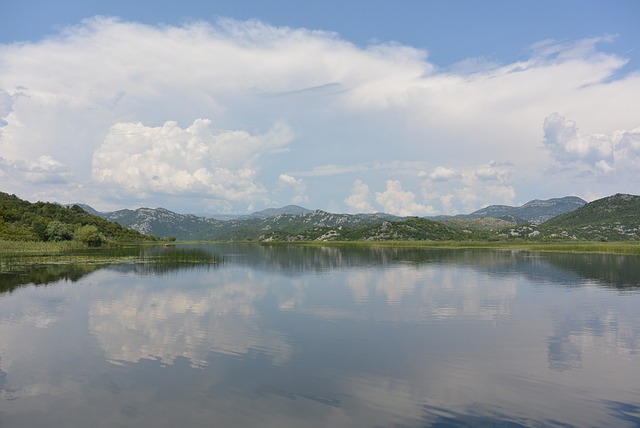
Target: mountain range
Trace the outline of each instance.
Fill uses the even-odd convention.
[[[402,222],[409,218],[380,213],[370,214],[340,214],[330,213],[320,210],[311,210],[295,205],[290,205],[280,208],[272,208],[241,216],[212,215],[207,217],[190,214],[180,214],[161,208],[141,208],[134,210],[125,209],[113,212],[101,213],[86,205],[79,205],[84,209],[91,213],[143,233],[164,237],[172,236],[179,240],[239,240],[278,239],[274,236],[297,236],[300,240],[309,237],[307,231],[337,228],[360,228],[381,225],[385,222]],[[533,200],[519,207],[500,205],[493,205],[466,215],[432,217],[426,220],[442,223],[453,230],[471,229],[476,230],[497,230],[521,224],[539,224],[560,214],[570,212],[585,205],[587,202],[575,196],[545,200]],[[380,231],[379,236],[386,235]],[[320,238],[322,234],[314,238]]]
[[[518,207],[514,207],[502,205],[492,205],[474,212],[468,215],[469,218],[495,218],[520,222],[524,221],[536,224],[541,224],[559,215],[570,212],[587,204],[586,200],[573,196],[559,198],[555,198],[547,200],[542,200],[536,199],[528,202]]]
[[[490,206],[470,214],[436,219],[412,217],[399,217],[387,214],[338,214],[292,206],[266,210],[227,220],[177,213],[161,208],[152,209],[148,208],[101,213],[86,205],[63,206],[55,203],[43,202],[32,203],[0,191],[0,241],[44,241],[71,240],[92,243],[94,238],[106,243],[129,242],[158,242],[158,237],[168,240],[204,240],[264,242],[277,241],[384,241],[388,240],[455,241],[507,241],[521,239],[539,241],[577,240],[582,241],[640,241],[640,196],[621,194],[612,195],[589,203],[574,197],[532,201],[520,207]]]

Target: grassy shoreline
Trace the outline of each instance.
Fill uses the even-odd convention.
[[[584,241],[562,242],[500,242],[478,241],[318,241],[276,242],[263,243],[255,242],[236,242],[231,243],[242,244],[271,246],[323,246],[366,247],[388,247],[419,248],[513,250],[519,250],[541,252],[590,253],[598,253],[636,255],[640,255],[640,242],[598,242]],[[47,256],[62,255],[70,251],[86,249],[84,245],[74,242],[28,242],[0,241],[0,256],[38,255]],[[209,241],[179,241],[171,244],[176,246],[198,244],[222,244],[231,242]],[[155,246],[159,244],[132,244],[131,246],[139,247],[144,246]]]

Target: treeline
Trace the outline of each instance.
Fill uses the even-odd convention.
[[[66,241],[73,240],[81,242],[89,246],[100,246],[110,243],[156,241],[156,237],[145,235],[88,213],[79,206],[66,207],[55,203],[43,202],[32,203],[21,199],[14,195],[0,192],[0,240],[23,241]]]

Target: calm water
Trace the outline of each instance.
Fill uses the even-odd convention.
[[[122,265],[115,267],[52,267],[19,275],[0,275],[0,427],[158,427],[243,426],[304,427],[577,426],[640,426],[640,258],[608,255],[550,255],[504,251],[311,248],[223,245],[201,247],[222,257],[223,263],[213,266],[157,268],[152,266]]]

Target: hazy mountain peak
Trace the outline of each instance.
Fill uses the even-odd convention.
[[[574,210],[588,203],[579,197],[571,196],[556,198],[545,200],[536,199],[528,202],[519,207],[503,205],[492,205],[476,211],[468,216],[472,218],[488,217],[503,218],[507,217],[516,219],[520,219],[537,224],[542,223],[554,217]]]
[[[265,218],[274,217],[283,214],[297,215],[311,212],[311,210],[295,205],[289,205],[279,208],[269,208],[259,211],[252,213],[249,217],[261,218]]]

